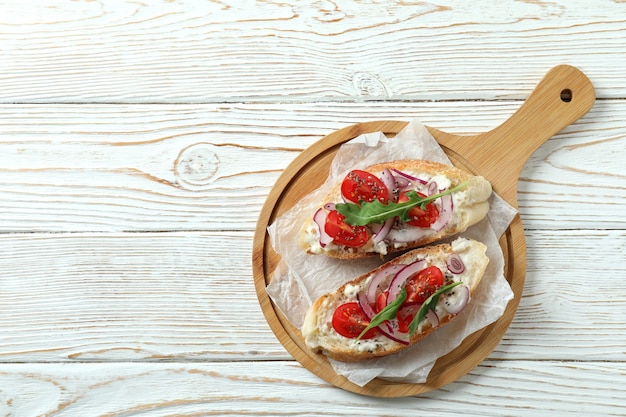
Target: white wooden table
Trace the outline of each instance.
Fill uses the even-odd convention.
[[[626,415],[626,231],[626,4],[622,1],[451,1],[433,3],[397,1],[213,1],[84,1],[0,0],[0,416],[409,415]],[[532,156],[523,172],[518,195],[528,250],[528,267],[523,297],[513,324],[488,359],[458,381],[418,397],[383,399],[355,395],[327,384],[295,362],[272,334],[260,309],[253,286],[251,252],[253,233],[260,208],[279,174],[304,149],[332,131],[353,123],[384,119],[409,120],[416,117],[428,125],[453,132],[483,132],[508,119],[547,70],[563,62],[584,70],[596,87],[597,103],[587,115],[548,141]]]

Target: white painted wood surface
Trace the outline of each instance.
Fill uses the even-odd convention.
[[[0,1],[0,412],[0,416],[397,415],[626,415],[626,293],[618,283],[626,274],[626,171],[623,158],[626,142],[626,3],[618,1],[495,2],[307,1],[292,3],[271,1],[30,1]],[[374,120],[418,118],[428,125],[455,132],[484,132],[507,119],[548,69],[563,62],[580,67],[595,84],[598,100],[589,114],[544,144],[526,164],[518,192],[528,249],[528,271],[521,306],[508,332],[489,358],[459,381],[419,397],[388,400],[358,396],[333,388],[308,372],[289,356],[266,325],[254,292],[250,256],[256,217],[277,176],[298,153],[326,134],[352,123]]]

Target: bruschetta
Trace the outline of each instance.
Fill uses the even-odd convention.
[[[402,160],[371,166],[363,170],[351,170],[341,183],[337,184],[303,225],[299,234],[298,243],[307,253],[322,254],[335,258],[352,259],[378,255],[384,255],[426,245],[465,231],[470,226],[478,222],[487,214],[489,207],[488,200],[492,192],[491,184],[482,176],[476,176],[452,166],[425,160]]]
[[[306,314],[302,332],[307,347],[339,361],[352,362],[393,354],[411,346],[438,328],[448,323],[465,309],[485,272],[489,259],[486,255],[486,246],[478,241],[461,238],[448,243],[412,250],[373,270],[346,283],[333,292],[322,296],[314,302]]]

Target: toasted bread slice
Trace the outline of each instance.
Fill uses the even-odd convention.
[[[385,169],[390,170],[396,178],[400,178],[402,173],[419,179],[419,181],[411,181],[408,187],[404,185],[403,191],[412,189],[429,196],[428,189],[434,181],[439,191],[455,187],[463,183],[468,183],[465,187],[450,194],[451,198],[446,204],[443,197],[435,201],[441,217],[445,211],[449,219],[443,223],[438,221],[429,227],[419,227],[397,221],[382,241],[374,240],[376,228],[381,226],[375,224],[367,225],[370,232],[369,240],[359,247],[350,247],[339,244],[333,241],[322,243],[320,239],[320,226],[314,220],[314,214],[305,222],[300,231],[298,242],[305,251],[312,254],[324,254],[330,257],[346,259],[362,258],[374,255],[384,255],[430,244],[462,232],[472,225],[482,220],[489,210],[488,200],[492,192],[491,184],[483,177],[473,175],[452,166],[425,160],[402,160],[378,164],[364,170],[379,177]],[[323,207],[328,203],[342,203],[341,183],[338,183],[319,206],[321,210],[328,210]]]
[[[332,293],[324,295],[314,302],[307,313],[302,330],[307,346],[316,352],[321,352],[334,359],[346,362],[353,362],[388,355],[408,348],[436,329],[448,323],[460,313],[475,291],[485,272],[489,259],[485,254],[486,246],[480,242],[464,238],[459,238],[448,244],[442,244],[413,250],[400,256],[372,271],[354,279],[340,287]],[[369,287],[374,277],[381,271],[388,271],[390,266],[411,264],[420,260],[425,260],[421,265],[427,266],[436,265],[444,274],[444,286],[457,281],[463,283],[441,295],[436,304],[435,311],[436,317],[429,316],[421,322],[414,334],[392,332],[393,338],[388,337],[389,330],[387,323],[381,324],[374,338],[358,340],[340,335],[332,326],[332,318],[335,311],[340,305],[357,301]],[[453,253],[458,255],[462,261],[463,271],[459,273],[458,269],[453,273],[448,270],[447,262]],[[386,291],[393,277],[388,277],[385,282],[380,283],[377,291]]]

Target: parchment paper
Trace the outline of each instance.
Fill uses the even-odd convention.
[[[299,202],[275,221],[268,229],[273,248],[281,257],[281,261],[275,271],[267,290],[274,303],[296,327],[302,327],[305,315],[312,302],[324,294],[333,291],[346,282],[380,265],[382,260],[377,256],[366,260],[348,261],[329,258],[324,255],[311,255],[304,252],[297,243],[298,233],[304,221],[313,214],[332,187],[342,180],[349,170],[366,168],[377,163],[403,159],[424,159],[451,164],[440,146],[419,121],[413,120],[391,140],[379,132],[362,135],[342,145],[332,163],[328,178],[322,186]],[[497,320],[503,313],[508,303],[513,297],[513,293],[503,274],[504,260],[498,240],[515,216],[516,210],[494,193],[490,199],[490,209],[486,218],[460,235],[480,241],[487,245],[487,255],[490,260],[486,273],[468,305],[457,318],[429,335],[411,348],[389,356],[355,363],[345,363],[329,360],[335,371],[361,387],[376,377],[398,381],[420,383],[425,381],[436,360],[458,346],[465,337]]]

